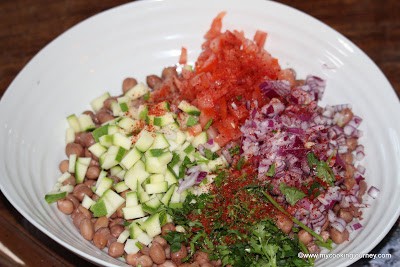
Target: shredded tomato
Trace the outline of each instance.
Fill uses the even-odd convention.
[[[210,29],[205,35],[205,41],[202,46],[202,51],[195,63],[194,71],[183,69],[182,74],[175,81],[177,97],[191,102],[201,110],[202,114],[200,121],[203,127],[211,118],[213,122],[212,127],[216,128],[219,134],[216,139],[219,145],[223,146],[228,142],[240,137],[240,127],[248,115],[252,106],[256,105],[261,106],[265,104],[267,100],[262,96],[259,86],[264,80],[276,80],[280,75],[281,69],[277,59],[272,57],[263,47],[267,36],[265,32],[257,31],[254,37],[254,41],[245,38],[244,33],[239,31],[228,31],[222,32],[222,19],[226,13],[222,12],[213,21]],[[169,91],[164,93],[159,95],[168,95]]]

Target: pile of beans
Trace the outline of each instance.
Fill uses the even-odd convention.
[[[180,250],[172,253],[169,245],[163,237],[168,231],[175,231],[175,226],[171,223],[164,225],[160,236],[155,237],[150,247],[143,245],[143,247],[138,253],[132,254],[125,253],[123,243],[117,242],[117,238],[127,227],[124,220],[122,210],[124,204],[113,214],[109,218],[105,217],[93,218],[93,213],[81,205],[81,203],[85,195],[90,196],[95,202],[100,198],[92,191],[91,187],[95,185],[100,173],[99,159],[90,152],[88,148],[95,143],[94,139],[91,132],[76,133],[74,142],[66,144],[65,153],[68,159],[70,155],[75,154],[79,157],[90,157],[91,161],[83,183],[77,184],[73,175],[62,183],[65,185],[70,185],[74,186],[74,190],[65,197],[57,202],[58,209],[65,214],[71,216],[73,223],[85,240],[91,241],[99,249],[107,249],[110,256],[116,258],[123,257],[127,263],[133,266],[150,267],[156,266],[161,267],[217,267],[222,265],[220,261],[210,261],[207,254],[203,252],[195,252],[191,263],[183,263],[182,260],[190,254],[190,249],[183,243]],[[114,119],[110,106],[111,102],[116,97],[111,97],[104,102],[104,107],[100,109],[97,113],[88,110],[82,113],[90,115],[96,127],[108,121]],[[147,76],[147,84],[151,89],[156,90],[163,84],[171,84],[172,78],[176,75],[176,71],[174,67],[169,67],[164,69],[161,77],[154,75]],[[137,80],[133,78],[127,78],[123,81],[122,88],[122,92],[124,93],[137,84]],[[68,171],[69,161],[64,159],[59,165],[59,170],[63,173]],[[119,182],[120,178],[113,176],[107,176],[113,179],[115,183]],[[120,193],[121,196],[125,198],[127,191]]]

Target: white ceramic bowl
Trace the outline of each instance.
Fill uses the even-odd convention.
[[[225,29],[242,29],[250,39],[258,28],[269,33],[266,48],[279,59],[282,66],[295,68],[300,78],[310,73],[328,80],[323,103],[352,103],[354,111],[365,119],[362,125],[364,136],[361,140],[365,144],[367,156],[365,160],[367,182],[381,189],[380,197],[365,211],[364,228],[356,232],[350,241],[334,249],[332,253],[369,253],[387,233],[400,214],[400,126],[393,114],[400,114],[399,101],[388,81],[372,61],[358,48],[343,36],[322,23],[305,14],[286,6],[268,1],[257,0],[247,1],[233,0],[173,1],[163,0],[159,1],[141,1],[115,8],[93,17],[77,25],[53,41],[32,59],[12,83],[2,98],[0,105],[0,188],[8,199],[23,216],[43,232],[68,249],[97,264],[111,266],[123,266],[124,263],[111,258],[82,238],[68,217],[58,212],[56,206],[46,204],[44,196],[52,187],[59,175],[58,164],[64,157],[64,135],[67,115],[88,109],[90,100],[107,90],[118,95],[123,77],[134,76],[143,82],[147,74],[159,74],[164,66],[173,65],[177,62],[182,45],[188,49],[189,60],[194,62],[199,53],[204,33],[208,30],[212,20],[220,11],[228,11],[223,25]],[[347,266],[356,259],[341,258],[316,261],[318,266]]]

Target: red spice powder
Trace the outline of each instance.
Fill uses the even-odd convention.
[[[246,233],[248,227],[264,219],[273,218],[275,213],[274,208],[267,200],[262,198],[258,195],[254,195],[251,190],[245,189],[254,186],[260,186],[261,182],[257,178],[257,169],[247,162],[241,170],[231,168],[227,176],[218,187],[214,182],[210,189],[210,194],[215,196],[212,201],[200,214],[191,214],[189,217],[190,220],[200,222],[203,226],[206,233],[210,234],[216,225],[224,225],[227,229],[239,231],[241,233]],[[226,236],[224,241],[228,244],[236,242],[235,236]]]

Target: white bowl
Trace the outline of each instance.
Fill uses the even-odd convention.
[[[400,113],[399,101],[388,81],[372,61],[356,46],[336,31],[307,15],[294,9],[274,2],[258,0],[246,1],[233,0],[173,1],[141,1],[115,8],[84,21],[63,34],[47,46],[31,60],[12,83],[2,98],[0,106],[0,188],[13,206],[35,226],[63,246],[88,260],[100,265],[123,266],[123,262],[113,259],[83,239],[73,225],[70,218],[60,213],[54,205],[48,205],[44,200],[44,196],[52,187],[59,175],[58,164],[64,157],[64,137],[67,115],[88,109],[90,100],[106,91],[119,95],[122,80],[127,76],[134,76],[143,82],[147,74],[159,74],[164,66],[173,65],[177,62],[182,45],[187,48],[190,62],[194,62],[199,53],[204,33],[208,30],[212,20],[220,11],[228,11],[223,25],[225,29],[242,29],[250,39],[256,30],[260,29],[268,32],[267,50],[280,60],[281,67],[293,67],[301,78],[310,73],[328,80],[323,103],[352,103],[354,111],[364,119],[361,129],[365,132],[361,140],[365,144],[367,156],[364,163],[367,168],[366,178],[368,183],[381,189],[381,194],[364,213],[363,229],[354,233],[350,241],[334,249],[332,253],[369,253],[388,232],[400,214],[400,122],[394,118]],[[347,258],[317,260],[317,266],[345,266],[356,260]]]

